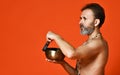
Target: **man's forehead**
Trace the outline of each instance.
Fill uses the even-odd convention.
[[[90,9],[86,9],[82,11],[81,16],[82,17],[89,17],[94,16],[94,14],[92,10]]]

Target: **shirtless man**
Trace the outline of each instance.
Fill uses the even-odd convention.
[[[87,5],[81,9],[82,12],[80,18],[81,19],[79,23],[80,24],[81,34],[86,35],[88,35],[88,37],[87,41],[82,44],[82,45],[77,48],[75,48],[67,42],[59,35],[53,32],[49,31],[46,36],[48,41],[54,40],[60,48],[64,55],[69,58],[77,60],[75,68],[69,65],[65,60],[61,61],[49,60],[49,59],[47,60],[54,63],[58,63],[62,65],[64,69],[68,72],[69,75],[104,75],[105,66],[107,62],[108,56],[108,45],[107,43],[100,32],[100,28],[104,22],[105,16],[104,10],[100,5],[95,3],[92,3]]]

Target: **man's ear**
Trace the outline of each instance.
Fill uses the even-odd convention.
[[[99,25],[100,23],[100,19],[95,19],[95,26],[94,24],[95,27]]]

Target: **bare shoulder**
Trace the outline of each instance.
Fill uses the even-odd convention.
[[[101,38],[97,38],[90,40],[87,41],[89,42],[85,45],[92,48],[96,48],[93,50],[103,50],[103,48],[108,48],[108,45],[106,40],[103,39],[105,38],[99,37]]]
[[[79,46],[76,50],[75,55],[78,59],[83,58],[84,58],[88,57],[86,58],[90,57],[103,53],[107,53],[108,47],[107,42],[101,37],[97,37],[99,38],[89,39],[84,43],[82,44],[84,45]]]

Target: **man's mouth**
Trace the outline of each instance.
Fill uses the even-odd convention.
[[[82,24],[80,27],[81,30],[84,30],[84,26]]]
[[[82,26],[81,28],[82,32],[84,29]]]

